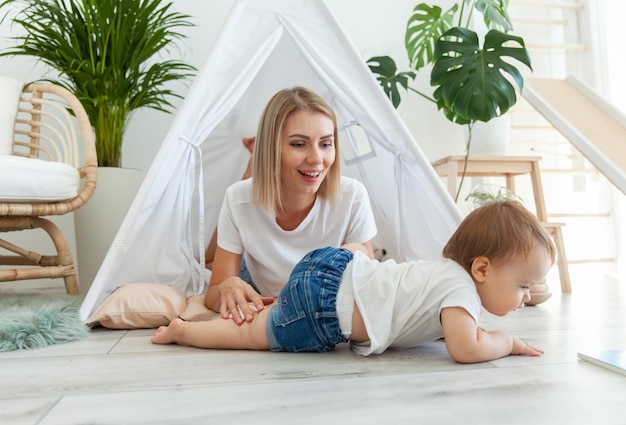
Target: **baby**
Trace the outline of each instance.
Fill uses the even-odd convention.
[[[156,344],[175,343],[205,348],[286,351],[331,351],[336,344],[349,342],[353,350],[362,355],[380,354],[390,347],[412,347],[444,337],[447,350],[455,361],[465,363],[488,361],[509,355],[541,355],[543,350],[530,343],[515,338],[499,331],[489,331],[477,326],[481,308],[500,317],[522,306],[530,299],[530,287],[542,281],[554,262],[556,251],[551,239],[533,214],[516,201],[494,201],[473,211],[461,223],[444,248],[442,260],[399,263],[389,260],[382,262],[368,258],[364,246],[352,244],[339,248],[326,247],[309,252],[293,269],[289,281],[274,303],[257,312],[254,321],[238,325],[231,320],[219,319],[203,322],[187,322],[177,319],[157,330],[151,341]]]

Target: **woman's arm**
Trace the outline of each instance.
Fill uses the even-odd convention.
[[[253,315],[248,303],[251,302],[255,305],[258,311],[262,311],[265,305],[271,303],[274,299],[271,297],[261,297],[250,285],[239,278],[239,273],[242,256],[241,254],[235,254],[217,247],[213,264],[212,274],[208,289],[206,293],[205,304],[209,309],[220,313],[223,318],[228,318],[230,313],[237,324],[243,323],[244,319],[249,322],[253,320]]]
[[[543,354],[543,350],[529,343],[519,340],[501,331],[488,331],[478,327],[473,317],[464,309],[460,307],[450,307],[442,309],[441,319],[446,347],[452,358],[459,363],[474,363],[492,360],[510,355],[519,355],[523,354],[537,356]]]
[[[210,270],[212,270],[212,268],[217,248],[217,228],[214,232],[205,252],[205,267]]]
[[[365,248],[367,252],[366,253],[370,259],[374,259],[374,252],[373,243],[370,239],[370,241],[365,242],[362,244]]]
[[[212,270],[212,266],[214,259],[217,247],[217,229],[215,229],[213,233],[210,241],[205,252],[205,267],[210,270]],[[252,154],[255,140],[255,136],[250,137],[246,137],[242,138],[242,143],[247,150]],[[251,177],[252,169],[252,158],[251,156],[248,162],[247,167],[243,174],[241,179],[244,180]]]

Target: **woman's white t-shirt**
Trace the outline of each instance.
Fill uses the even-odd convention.
[[[276,296],[286,283],[293,268],[305,254],[314,249],[329,246],[338,247],[347,243],[363,243],[371,240],[376,234],[377,230],[367,191],[361,183],[352,178],[342,177],[339,196],[335,201],[331,202],[317,198],[311,210],[299,226],[294,230],[286,231],[278,226],[274,216],[252,202],[252,179],[240,181],[230,186],[226,192],[218,223],[218,246],[226,251],[243,255],[252,280],[263,296]]]
[[[361,252],[355,252],[354,257],[348,264],[344,273],[339,291],[337,304],[342,332],[350,326],[351,316],[345,317],[347,313],[346,306],[358,306],[370,339],[368,343],[360,344],[352,343],[352,349],[361,355],[380,354],[390,347],[412,347],[443,337],[443,331],[440,321],[441,310],[447,307],[462,307],[478,322],[481,311],[481,303],[474,283],[469,274],[455,261],[448,259],[437,261],[422,261],[398,263],[392,260],[381,262],[369,258]]]

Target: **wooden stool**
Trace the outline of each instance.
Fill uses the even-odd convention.
[[[567,293],[571,292],[571,284],[562,232],[563,223],[554,223],[548,222],[539,166],[540,157],[532,156],[469,156],[465,172],[466,177],[504,177],[506,181],[506,187],[515,194],[515,176],[528,174],[531,180],[536,209],[537,218],[553,239],[557,252],[557,261],[562,292]],[[465,165],[466,156],[448,156],[432,163],[433,168],[439,176],[447,178],[447,188],[450,194],[454,199],[457,189],[457,177],[462,175]]]
[[[559,272],[561,287],[563,293],[569,293],[572,291],[568,266],[563,239],[562,230],[563,223],[553,223],[550,222],[541,224],[552,237],[556,247],[557,256],[556,260]]]

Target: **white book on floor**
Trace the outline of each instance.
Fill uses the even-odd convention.
[[[583,360],[626,376],[626,350],[603,350],[601,351],[592,351],[578,352],[578,357]]]

